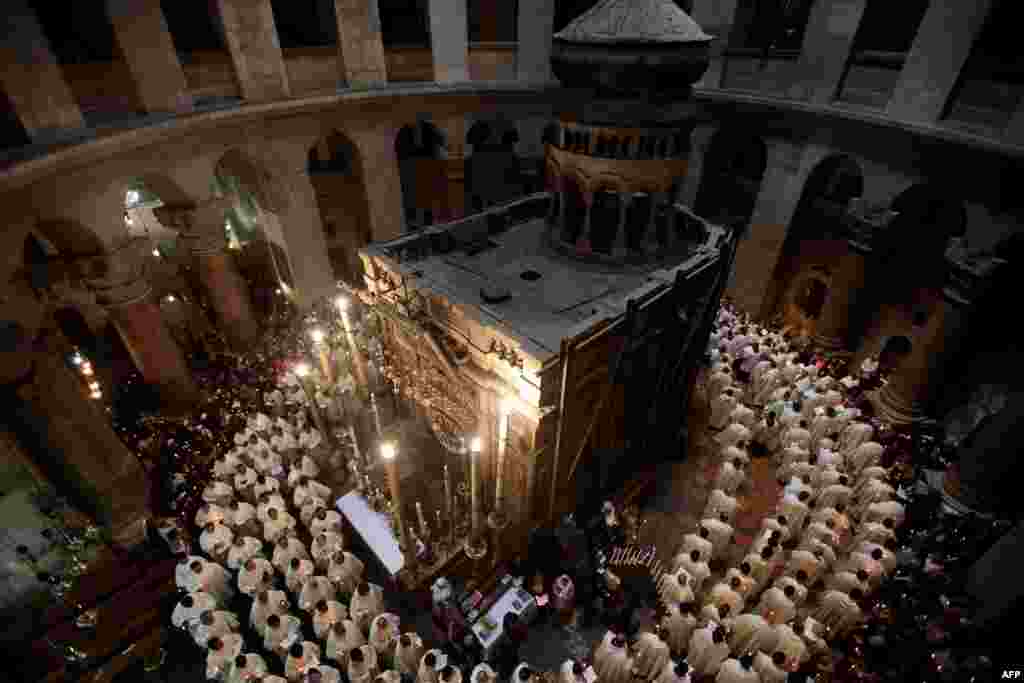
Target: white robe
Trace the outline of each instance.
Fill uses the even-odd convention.
[[[701,594],[705,583],[711,573],[707,563],[703,561],[694,562],[687,556],[680,558],[676,572],[685,571],[690,578],[691,582],[690,587],[697,596]]]
[[[207,625],[198,620],[193,622],[191,630],[194,641],[200,647],[206,647],[208,642],[213,638],[222,638],[229,633],[237,633],[240,628],[239,620],[233,613],[222,610],[212,610],[212,616],[213,620],[211,624]]]
[[[851,451],[846,460],[849,470],[854,473],[860,473],[864,468],[875,466],[879,464],[884,453],[884,447],[873,441],[868,441],[861,444]]]
[[[304,543],[296,537],[290,536],[286,546],[276,545],[274,549],[272,563],[277,570],[282,573],[286,572],[293,558],[302,559],[309,559],[309,554]]]
[[[760,676],[753,668],[747,669],[743,668],[737,659],[730,658],[722,662],[715,679],[715,683],[760,683]]]
[[[176,578],[178,587],[190,593],[201,591],[211,594],[223,606],[235,595],[230,583],[230,574],[221,566],[204,558],[199,558],[204,566],[198,575],[191,571],[189,565],[191,560],[196,559],[194,555],[186,558],[185,572],[181,572],[182,564],[176,566]]]
[[[905,509],[903,505],[895,501],[883,501],[885,502],[873,503],[868,506],[862,519],[863,522],[881,522],[888,518],[893,519],[896,528],[902,525],[905,519]]]
[[[783,448],[792,445],[797,445],[801,448],[810,451],[810,446],[811,436],[809,431],[799,426],[794,426],[787,430],[782,434],[781,441]]]
[[[695,598],[693,591],[690,584],[693,580],[691,576],[682,572],[677,572],[664,575],[659,588],[659,593],[660,597],[664,603],[671,605],[683,602],[692,602]],[[680,573],[685,574],[681,580]]]
[[[263,657],[258,654],[248,653],[243,656],[247,659],[244,668],[239,668],[232,662],[226,679],[227,683],[243,683],[257,677],[261,677],[268,672],[267,665]]]
[[[700,554],[700,559],[706,561],[712,557],[713,549],[713,544],[708,540],[694,533],[684,535],[682,548],[675,559],[673,565],[673,571],[677,570],[682,566],[681,561],[689,557],[690,551],[697,550]]]
[[[808,648],[803,639],[788,625],[783,624],[775,626],[776,641],[774,647],[765,652],[782,651],[787,656],[786,669],[793,669],[809,660]]]
[[[734,494],[745,480],[745,475],[743,471],[734,467],[731,460],[726,460],[722,466],[714,484],[715,488],[721,489],[729,494]]]
[[[642,632],[634,645],[634,667],[636,672],[645,679],[650,679],[662,671],[665,665],[670,659],[670,647],[660,638],[651,632]]]
[[[322,533],[329,532],[340,533],[342,528],[342,520],[341,516],[337,511],[328,509],[323,520],[316,516],[311,520],[310,527],[310,531],[312,535],[316,536]]]
[[[724,390],[732,385],[732,376],[722,371],[716,371],[710,377],[707,382],[707,388],[708,400],[712,402],[719,398]]]
[[[698,620],[692,613],[684,614],[679,609],[678,603],[669,603],[666,608],[665,615],[661,621],[661,626],[666,632],[668,645],[673,653],[678,654],[686,650]]]
[[[322,613],[317,609],[312,610],[312,617],[314,632],[318,640],[322,640],[327,637],[334,623],[340,622],[348,617],[348,610],[343,604],[335,600],[327,600],[327,610]]]
[[[752,669],[758,673],[760,683],[786,683],[789,672],[776,666],[771,657],[763,652],[759,652],[755,656]]]
[[[285,583],[289,591],[293,594],[299,594],[302,590],[306,583],[315,573],[315,567],[311,561],[303,558],[299,560],[298,568],[289,565],[285,573]]]
[[[200,591],[201,592],[190,593],[194,604],[190,609],[179,603],[174,607],[171,618],[172,624],[177,628],[187,628],[192,622],[197,621],[200,615],[205,611],[217,609],[218,605],[216,598],[208,593]]]
[[[252,596],[261,590],[267,590],[271,587],[263,583],[263,577],[264,573],[268,574],[273,582],[274,572],[273,567],[269,561],[261,557],[251,558],[255,564],[254,568],[251,572],[244,566],[238,571],[237,580],[238,589],[245,595]]]
[[[757,421],[756,415],[754,411],[742,403],[739,403],[730,414],[730,422],[741,424],[749,429],[753,429]]]
[[[243,640],[240,635],[232,633],[225,635],[222,639],[223,645],[219,651],[207,650],[206,669],[207,680],[221,680],[226,676],[234,659],[242,652]]]
[[[263,603],[254,597],[249,617],[249,624],[260,636],[265,638],[266,622],[273,613],[282,618],[289,613],[290,602],[286,593],[278,590],[270,590],[268,594],[267,602]]]
[[[432,649],[423,654],[418,665],[417,676],[417,683],[437,683],[439,677],[438,670],[442,667],[441,662],[447,659],[440,650]],[[439,662],[433,667],[427,665],[425,661],[426,655],[433,653]]]
[[[371,621],[384,611],[383,590],[380,586],[370,583],[368,595],[361,595],[358,591],[354,592],[351,598],[349,608],[353,618],[364,632],[368,629]]]
[[[299,619],[289,614],[278,615],[281,623],[275,628],[265,625],[262,632],[264,648],[280,657],[284,658],[289,647],[293,644],[301,641],[301,623]]]
[[[712,624],[704,628],[696,630],[693,634],[689,646],[687,660],[692,669],[699,675],[707,676],[716,674],[721,664],[729,656],[729,647],[728,642],[714,643],[712,635],[716,625]]]
[[[470,683],[498,683],[498,674],[485,662],[476,665],[472,671],[470,677]],[[561,680],[565,681],[564,674]]]
[[[738,656],[759,651],[770,651],[774,650],[778,637],[772,625],[759,615],[750,613],[743,613],[732,620],[731,650],[732,654]]]
[[[330,563],[331,556],[336,552],[342,551],[344,547],[344,540],[342,535],[331,531],[327,531],[322,534],[315,536],[310,547],[310,553],[318,569],[326,570]]]
[[[737,578],[741,581],[739,587],[734,590],[745,599],[751,596],[755,586],[755,582],[753,578],[742,573],[740,569],[736,567],[732,567],[727,572],[724,579],[725,582],[731,585],[733,578]]]
[[[847,594],[836,591],[828,591],[820,598],[818,607],[814,614],[814,618],[824,624],[828,629],[831,638],[840,637],[862,620],[863,615],[859,607]]]
[[[850,487],[839,484],[833,484],[821,489],[816,499],[816,506],[819,508],[834,508],[838,504],[842,504],[844,507],[849,505],[850,501],[853,496],[853,491]]]
[[[395,652],[395,646],[399,633],[399,618],[394,614],[386,612],[375,617],[371,623],[368,641],[382,660],[382,667],[389,668]]]
[[[738,504],[736,498],[728,495],[723,491],[719,489],[714,489],[710,494],[702,517],[706,518],[710,517],[719,519],[719,515],[725,514],[729,520],[733,520]]]
[[[215,524],[212,530],[208,529],[204,529],[200,536],[200,546],[204,553],[211,556],[215,556],[219,558],[224,558],[229,550],[234,538],[234,534],[230,528],[223,524]]]
[[[738,403],[736,398],[723,393],[711,401],[711,407],[710,426],[715,429],[724,429],[728,424],[729,416]]]
[[[284,534],[293,532],[296,526],[296,521],[294,517],[288,513],[279,511],[277,519],[275,520],[268,518],[263,527],[263,534],[265,539],[272,543],[276,542]]]
[[[769,453],[774,454],[781,448],[781,433],[782,427],[780,422],[776,421],[770,426],[767,421],[763,419],[758,422],[754,434],[753,439],[764,446]]]
[[[633,668],[634,662],[626,648],[619,648],[610,643],[600,660],[595,654],[594,663],[594,669],[602,683],[632,683]],[[511,681],[516,682],[514,674]]]
[[[734,530],[730,524],[723,522],[717,517],[705,518],[701,520],[700,525],[709,530],[709,539],[712,545],[712,557],[717,558],[722,556],[729,547],[732,541]]]
[[[348,594],[352,593],[363,575],[364,565],[360,559],[351,553],[344,551],[342,561],[338,563],[332,560],[327,568],[327,575],[339,588],[342,593]]]
[[[708,592],[706,600],[706,604],[717,608],[724,605],[728,605],[730,609],[729,614],[734,616],[740,613],[745,602],[743,597],[731,589],[729,585],[721,582],[714,585]]]
[[[204,528],[207,523],[222,523],[229,518],[230,512],[228,508],[215,504],[208,503],[200,507],[195,516],[195,524],[200,528]]]
[[[793,601],[787,598],[781,589],[773,587],[764,592],[757,608],[757,613],[763,617],[771,624],[779,624],[791,621],[796,615],[796,607]]]
[[[336,596],[334,586],[325,576],[314,576],[304,582],[299,596],[298,603],[299,608],[305,611],[312,611],[320,600],[334,600]]]
[[[242,545],[232,544],[228,552],[226,565],[233,571],[239,571],[248,560],[261,554],[263,549],[263,543],[259,540],[250,536],[246,536],[242,538]]]
[[[721,432],[714,437],[716,442],[724,449],[736,445],[739,441],[749,442],[753,435],[752,431],[744,425],[738,422],[732,422]]]
[[[334,627],[329,631],[325,645],[325,657],[336,662],[342,667],[347,667],[350,651],[355,648],[366,644],[366,640],[356,623],[350,619],[344,619],[338,623],[342,623],[342,635],[338,634]]]
[[[870,424],[861,422],[855,422],[848,425],[840,434],[840,450],[844,455],[848,455],[854,451],[860,445],[868,441],[873,437],[874,429]]]
[[[398,671],[409,676],[414,676],[419,668],[419,661],[423,654],[423,642],[419,635],[413,632],[407,632],[405,635],[409,637],[410,642],[409,646],[402,646],[401,636],[396,644],[395,665]],[[471,680],[475,680],[475,676],[471,676]]]
[[[289,653],[285,662],[285,676],[288,680],[297,681],[304,677],[306,670],[311,667],[319,665],[321,656],[319,644],[308,641],[302,642],[302,656],[295,658]]]
[[[339,683],[343,680],[341,672],[336,668],[320,662],[314,666],[310,666],[307,670],[307,675],[311,670],[315,669],[320,672],[321,676],[320,680],[324,683]],[[394,683],[391,681],[387,681],[387,683]],[[385,672],[389,674],[394,672]]]

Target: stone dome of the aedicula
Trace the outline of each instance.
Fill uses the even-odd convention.
[[[610,94],[686,96],[692,84],[702,76],[708,65],[708,48],[712,37],[706,34],[694,20],[671,0],[603,0],[578,17],[553,37],[552,68],[555,75],[564,85],[571,87],[592,87]]]

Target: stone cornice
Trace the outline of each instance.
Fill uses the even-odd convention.
[[[18,190],[53,177],[67,175],[146,148],[186,141],[200,155],[203,146],[194,139],[204,135],[223,135],[226,131],[254,125],[264,126],[268,133],[284,135],[301,116],[322,117],[322,127],[346,129],[348,121],[353,129],[381,124],[382,119],[401,123],[410,117],[407,110],[417,112],[428,110],[439,117],[496,108],[521,107],[525,112],[555,109],[577,110],[581,93],[557,86],[506,81],[450,84],[405,84],[260,104],[244,104],[232,108],[191,114],[91,139],[0,169],[0,194]],[[694,89],[694,103],[710,108],[729,107],[729,112],[829,118],[857,128],[908,134],[915,138],[1015,159],[1024,157],[1024,147],[993,138],[976,135],[939,125],[900,121],[884,116],[884,112],[829,105],[819,105],[788,99],[723,90]]]

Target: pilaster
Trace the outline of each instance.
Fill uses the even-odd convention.
[[[555,0],[518,0],[517,48],[516,61],[517,79],[522,82],[545,84],[555,82],[550,65],[552,38],[555,10]]]
[[[227,45],[231,54],[240,88],[245,99],[254,102],[274,101],[290,97],[288,78],[269,0],[218,0]]]
[[[0,19],[0,82],[25,130],[33,140],[48,139],[56,130],[81,128],[85,125],[77,101],[67,83],[38,19],[26,0],[11,0],[5,3]]]
[[[728,45],[736,14],[737,0],[694,0],[691,16],[701,27],[705,33],[714,37],[709,53],[710,61],[708,69],[695,86],[703,88],[721,88],[725,58],[723,54]]]
[[[805,99],[817,104],[828,104],[835,97],[853,46],[853,41],[861,20],[867,0],[821,0],[813,5],[806,30],[798,65],[799,77],[789,93],[793,99]]]
[[[382,40],[381,25],[377,0],[334,0],[338,32],[339,78],[351,88],[358,89],[383,86],[387,81],[387,64]]]
[[[395,141],[397,129],[387,126],[350,131],[350,137],[360,153],[363,165],[363,174],[372,240],[377,241],[393,239],[403,234],[404,223],[402,213],[402,187],[397,158],[395,152]]]
[[[467,4],[466,0],[429,0],[429,23],[434,74],[434,80],[440,83],[462,82],[468,80],[468,49]]]
[[[192,99],[159,0],[106,0],[107,12],[112,24],[117,42],[130,70],[142,106],[148,112],[190,113],[193,107]]]
[[[980,34],[993,0],[932,0],[923,18],[886,111],[887,116],[908,121],[935,122],[941,117],[976,38]]]
[[[774,139],[768,141],[767,165],[746,236],[738,245],[733,272],[734,276],[729,285],[728,294],[742,311],[757,317],[767,314],[766,308],[773,302],[772,289],[774,273],[789,225],[802,191],[804,182],[818,156],[802,145],[788,140]]]

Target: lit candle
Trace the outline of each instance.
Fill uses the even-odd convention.
[[[353,370],[357,381],[364,386],[368,386],[368,374],[366,366],[366,360],[358,350],[352,330],[350,321],[347,313],[349,305],[348,299],[344,296],[340,296],[335,300],[335,304],[339,311],[343,326],[346,334],[346,338],[352,359]]]
[[[375,397],[375,393],[371,390],[370,397],[371,409],[378,438],[382,438],[382,426],[379,411]]]
[[[510,430],[509,431],[512,409],[512,401],[506,398],[501,402],[499,417],[499,430],[498,457],[496,479],[495,503],[499,510],[503,503],[503,479],[504,463],[506,452],[506,448]]]
[[[474,536],[482,530],[482,501],[480,495],[480,486],[478,462],[482,448],[482,442],[480,437],[474,437],[471,442],[470,449],[470,466],[472,521],[472,528]]]
[[[396,459],[396,446],[390,442],[381,443],[380,450],[381,457],[384,461],[392,498],[394,519],[399,535],[399,546],[405,551],[408,547],[406,532],[402,519],[401,512],[402,508],[400,494],[400,482]]]
[[[424,514],[421,501],[417,501],[415,504],[417,513],[421,538],[425,541],[429,535],[430,531],[425,514]]]
[[[333,383],[333,374],[327,345],[324,343],[325,339],[325,333],[320,328],[315,328],[310,331],[310,335],[318,352],[319,359],[325,380],[329,383]]]

